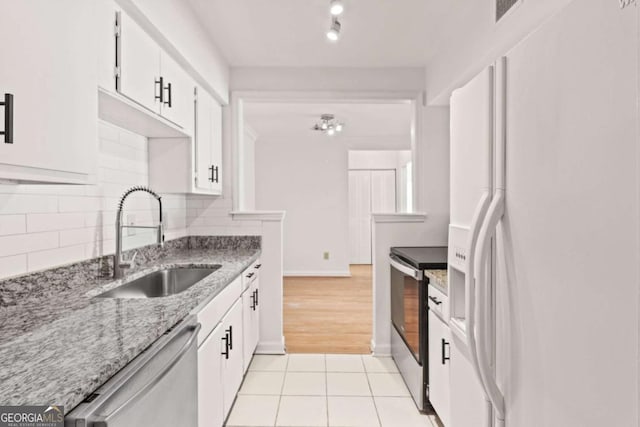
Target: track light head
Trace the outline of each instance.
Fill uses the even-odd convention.
[[[331,0],[330,5],[330,12],[332,16],[337,16],[341,15],[344,11],[344,5],[342,0]]]
[[[340,31],[341,27],[341,25],[337,18],[334,18],[330,29],[327,33],[326,35],[329,40],[334,42],[338,40],[339,38]]]

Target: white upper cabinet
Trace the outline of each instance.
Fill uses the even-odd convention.
[[[194,82],[186,72],[167,54],[161,51],[160,67],[162,80],[164,84],[162,98],[161,113],[164,117],[173,122],[180,125],[184,129],[191,130],[193,126],[194,108]]]
[[[119,36],[117,44],[117,65],[119,70],[118,89],[120,93],[156,113],[160,113],[166,83],[160,74],[160,62],[161,50],[152,38],[124,12],[119,12]]]
[[[195,180],[194,184],[196,189],[212,194],[222,194],[221,174],[222,170],[222,108],[212,96],[202,88],[196,87],[196,116],[194,137],[195,175]]]
[[[161,48],[152,37],[129,16],[121,10],[118,14],[118,25],[114,32],[117,36],[116,47],[117,90],[121,94],[141,105],[149,110],[162,116],[187,131],[191,129],[193,120],[193,93],[194,81],[181,67],[178,63]]]
[[[0,9],[8,13],[0,13],[0,55],[2,62],[0,69],[0,103],[9,104],[0,106],[0,178],[25,182],[90,183],[97,158],[97,58],[94,33],[95,5],[93,1],[75,0],[34,0],[26,1],[0,0]]]

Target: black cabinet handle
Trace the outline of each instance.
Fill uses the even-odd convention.
[[[209,180],[210,182],[214,182],[214,167],[213,165],[208,168],[208,169],[210,172]]]
[[[216,166],[214,167],[215,177],[214,179],[213,177],[215,183],[219,183],[219,168],[220,167]]]
[[[251,278],[256,274],[252,272],[250,274],[249,272],[246,276],[247,278]]]
[[[254,312],[255,311],[257,306],[256,301],[256,295],[255,291],[254,291],[250,298],[251,298],[251,308]]]
[[[162,103],[164,103],[164,81],[163,77],[158,78],[160,79],[155,80],[155,85],[159,86],[159,95],[155,95],[155,100],[159,100]]]
[[[257,264],[253,267],[256,269],[260,269],[261,268],[261,264]]]
[[[441,350],[442,352],[441,357],[442,355],[442,365],[446,365],[445,364],[446,361],[450,360],[450,356],[446,356],[446,351],[445,349],[447,345],[448,347],[450,343],[446,342],[446,341],[443,337],[441,340],[442,346]]]
[[[255,292],[255,296],[256,306],[259,306],[259,289],[256,289]]]
[[[168,106],[170,109],[172,106],[172,84],[170,83],[166,84],[168,85],[162,90],[167,90],[168,96],[168,100],[164,102],[165,105],[169,105]]]
[[[224,335],[226,336],[221,339],[225,342],[225,349],[221,354],[225,356],[225,359],[229,359],[229,339],[228,335]]]
[[[226,332],[228,335],[228,343],[229,349],[233,350],[233,332],[231,324],[226,331]]]
[[[432,296],[427,297],[432,301],[437,305],[443,304],[442,303],[442,301],[440,301],[436,298]]]
[[[13,144],[13,94],[5,93],[4,98],[4,102],[0,102],[0,106],[4,106],[4,131],[0,132],[0,135],[4,135],[4,143],[9,144]]]

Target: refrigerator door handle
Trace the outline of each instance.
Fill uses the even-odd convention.
[[[486,298],[486,274],[487,256],[491,247],[491,238],[504,213],[504,203],[505,195],[503,189],[497,189],[489,207],[485,221],[480,229],[474,263],[475,279],[475,300],[479,302],[475,311],[476,339],[479,372],[487,394],[494,408],[496,417],[501,425],[505,422],[504,397],[498,386],[495,378],[491,370],[491,365],[486,350],[488,342],[487,329],[484,323],[487,313],[487,308],[482,303]]]

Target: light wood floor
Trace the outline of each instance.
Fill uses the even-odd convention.
[[[287,352],[292,353],[346,353],[359,354],[370,353],[370,342],[372,334],[372,278],[371,265],[350,265],[352,277],[347,278],[335,277],[284,277],[284,330]]]

